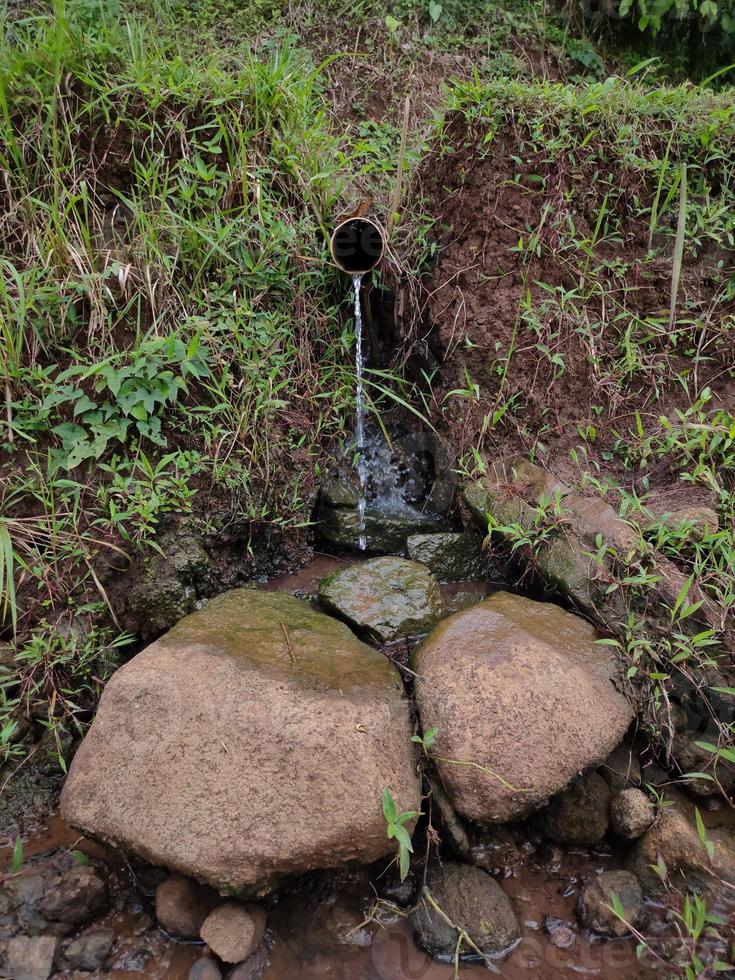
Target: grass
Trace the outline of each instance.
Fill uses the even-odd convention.
[[[261,57],[204,52],[183,59],[173,33],[156,34],[145,20],[121,17],[103,4],[57,3],[53,11],[7,18],[0,48],[0,164],[4,172],[0,242],[3,418],[0,427],[5,462],[0,473],[0,546],[4,620],[17,645],[14,668],[4,668],[4,718],[15,719],[22,708],[15,694],[19,677],[28,711],[34,701],[49,706],[48,723],[69,715],[62,693],[82,682],[37,665],[57,662],[59,638],[80,625],[115,616],[103,583],[107,561],[119,565],[155,554],[160,524],[178,513],[207,523],[203,498],[224,501],[231,518],[249,528],[244,546],[256,539],[258,528],[302,528],[309,522],[315,476],[326,452],[343,441],[351,410],[351,335],[340,308],[344,290],[326,259],[327,224],[349,168],[347,158],[326,126],[320,67],[289,43]],[[81,697],[88,717],[98,691],[86,690]]]

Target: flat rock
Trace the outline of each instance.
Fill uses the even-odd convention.
[[[438,582],[424,565],[400,558],[383,557],[352,565],[326,576],[319,585],[319,601],[326,610],[342,618],[361,633],[379,642],[387,642],[401,636],[426,633],[444,612],[444,603]]]
[[[117,671],[106,687],[95,720],[73,760],[62,797],[62,814],[74,827],[134,852],[148,861],[214,885],[218,890],[253,895],[268,891],[286,877],[350,862],[369,863],[392,852],[395,844],[387,839],[381,803],[384,788],[390,790],[400,810],[419,810],[420,791],[411,741],[412,725],[399,674],[383,655],[357,640],[347,626],[287,594],[243,589],[220,595]]]
[[[445,525],[441,519],[418,510],[407,507],[392,511],[382,510],[369,505],[364,516],[364,530],[367,553],[386,554],[405,553],[407,538],[415,533],[441,531]],[[360,538],[360,520],[357,508],[344,506],[335,507],[322,503],[318,515],[318,529],[322,538],[334,547],[357,550]]]
[[[53,936],[41,935],[43,936],[16,936],[6,941],[4,974],[14,980],[46,980],[51,974],[55,952],[58,940]]]
[[[226,963],[235,964],[247,959],[260,943],[265,932],[266,918],[264,910],[258,906],[227,902],[212,911],[203,924],[200,933],[201,937],[218,957]]]
[[[424,564],[440,581],[449,582],[483,580],[491,576],[491,564],[486,553],[482,549],[482,537],[476,534],[467,532],[445,532],[441,533],[411,535],[407,542],[408,557],[412,560]]]
[[[91,971],[102,968],[105,960],[111,951],[115,941],[115,933],[110,929],[93,929],[74,939],[65,946],[63,954],[63,964],[68,969],[77,969]]]
[[[619,743],[634,715],[628,701],[616,687],[617,665],[610,648],[595,643],[597,632],[585,621],[549,603],[542,603],[505,593],[499,593],[443,621],[415,653],[416,695],[423,729],[439,728],[432,752],[455,809],[466,818],[479,823],[501,823],[530,813],[563,789],[581,771],[600,764]]]
[[[429,876],[428,887],[431,897],[441,911],[441,914],[423,894],[410,918],[417,942],[433,956],[439,958],[454,957],[457,945],[458,931],[463,929],[482,953],[495,957],[508,951],[520,937],[519,923],[509,899],[495,880],[479,869],[468,865],[446,862]],[[473,949],[465,943],[461,949],[461,955],[474,955]]]

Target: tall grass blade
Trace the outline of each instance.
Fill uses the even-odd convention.
[[[673,329],[675,322],[676,308],[684,248],[686,229],[687,183],[687,164],[683,163],[681,169],[681,175],[679,193],[679,211],[672,269],[671,294],[671,301],[669,319],[669,328]]]

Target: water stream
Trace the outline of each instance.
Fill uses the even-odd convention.
[[[356,467],[359,483],[358,514],[358,546],[361,551],[366,550],[366,526],[365,521],[367,482],[368,475],[365,454],[365,428],[364,385],[363,374],[364,368],[362,326],[362,317],[360,297],[362,275],[355,275],[353,279],[355,332],[356,338],[356,407],[355,411],[356,455]]]

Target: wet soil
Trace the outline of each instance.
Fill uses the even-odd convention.
[[[361,872],[335,877],[313,876],[282,895],[268,914],[267,963],[261,980],[300,980],[308,977],[341,980],[397,980],[401,978],[448,980],[454,976],[453,965],[436,963],[413,942],[411,928],[401,910],[377,909],[375,921],[367,921],[381,882],[381,868],[370,874]],[[611,854],[594,856],[585,851],[564,853],[560,850],[550,861],[528,860],[501,883],[515,906],[522,928],[522,940],[507,958],[498,963],[500,975],[511,980],[525,980],[530,972],[534,977],[555,980],[572,975],[590,976],[621,980],[631,978],[652,979],[656,973],[636,960],[634,945],[628,940],[600,942],[576,928],[574,910],[580,888],[587,878],[620,864]],[[158,929],[153,916],[153,883],[135,870],[122,854],[80,837],[56,815],[50,817],[45,832],[25,844],[26,861],[62,848],[78,850],[109,865],[113,909],[94,925],[112,929],[116,936],[111,968],[106,975],[119,979],[187,980],[189,968],[204,953],[203,944],[178,942]],[[554,916],[568,926],[573,939],[570,947],[562,950],[553,944],[543,928],[546,916]],[[489,976],[486,966],[467,964],[461,968],[464,980],[480,980]],[[11,848],[0,851],[0,866],[5,872],[11,857]],[[58,980],[71,974],[56,973]]]
[[[422,283],[421,301],[411,303],[401,294],[413,284],[399,285],[395,303],[398,321],[404,308],[415,319],[399,328],[403,338],[413,338],[415,371],[436,369],[436,403],[448,406],[442,426],[461,454],[477,444],[490,456],[541,451],[558,477],[573,480],[578,474],[568,455],[582,440],[579,431],[593,425],[596,434],[585,449],[603,473],[618,473],[611,451],[616,432],[631,431],[636,411],[667,415],[689,406],[689,396],[675,378],[691,361],[691,351],[670,345],[665,331],[640,343],[646,363],[626,380],[620,373],[621,342],[618,323],[605,305],[592,298],[577,299],[584,260],[575,254],[563,224],[572,221],[578,239],[591,239],[602,207],[609,206],[619,242],[601,247],[594,260],[601,285],[613,298],[625,294],[626,319],[657,320],[669,304],[671,258],[665,254],[652,260],[648,252],[648,230],[636,215],[634,201],[642,177],[615,155],[615,146],[600,147],[606,165],[601,173],[591,161],[570,162],[562,152],[555,157],[534,141],[522,122],[508,121],[485,146],[486,121],[472,122],[459,113],[448,121],[444,138],[421,166],[413,192],[436,220],[438,257]],[[720,303],[718,262],[730,269],[733,255],[722,252],[684,261],[681,289],[692,315],[708,322],[709,311]],[[699,376],[699,386],[712,385],[715,402],[732,405],[730,340],[712,329],[710,357]],[[648,474],[652,487],[675,483],[670,459]],[[507,410],[484,436],[483,417],[503,408]],[[729,300],[717,308],[721,319],[732,313],[735,305]],[[465,397],[469,378],[479,387],[477,397]],[[548,297],[569,296],[560,307]],[[536,234],[538,248],[526,247]]]

